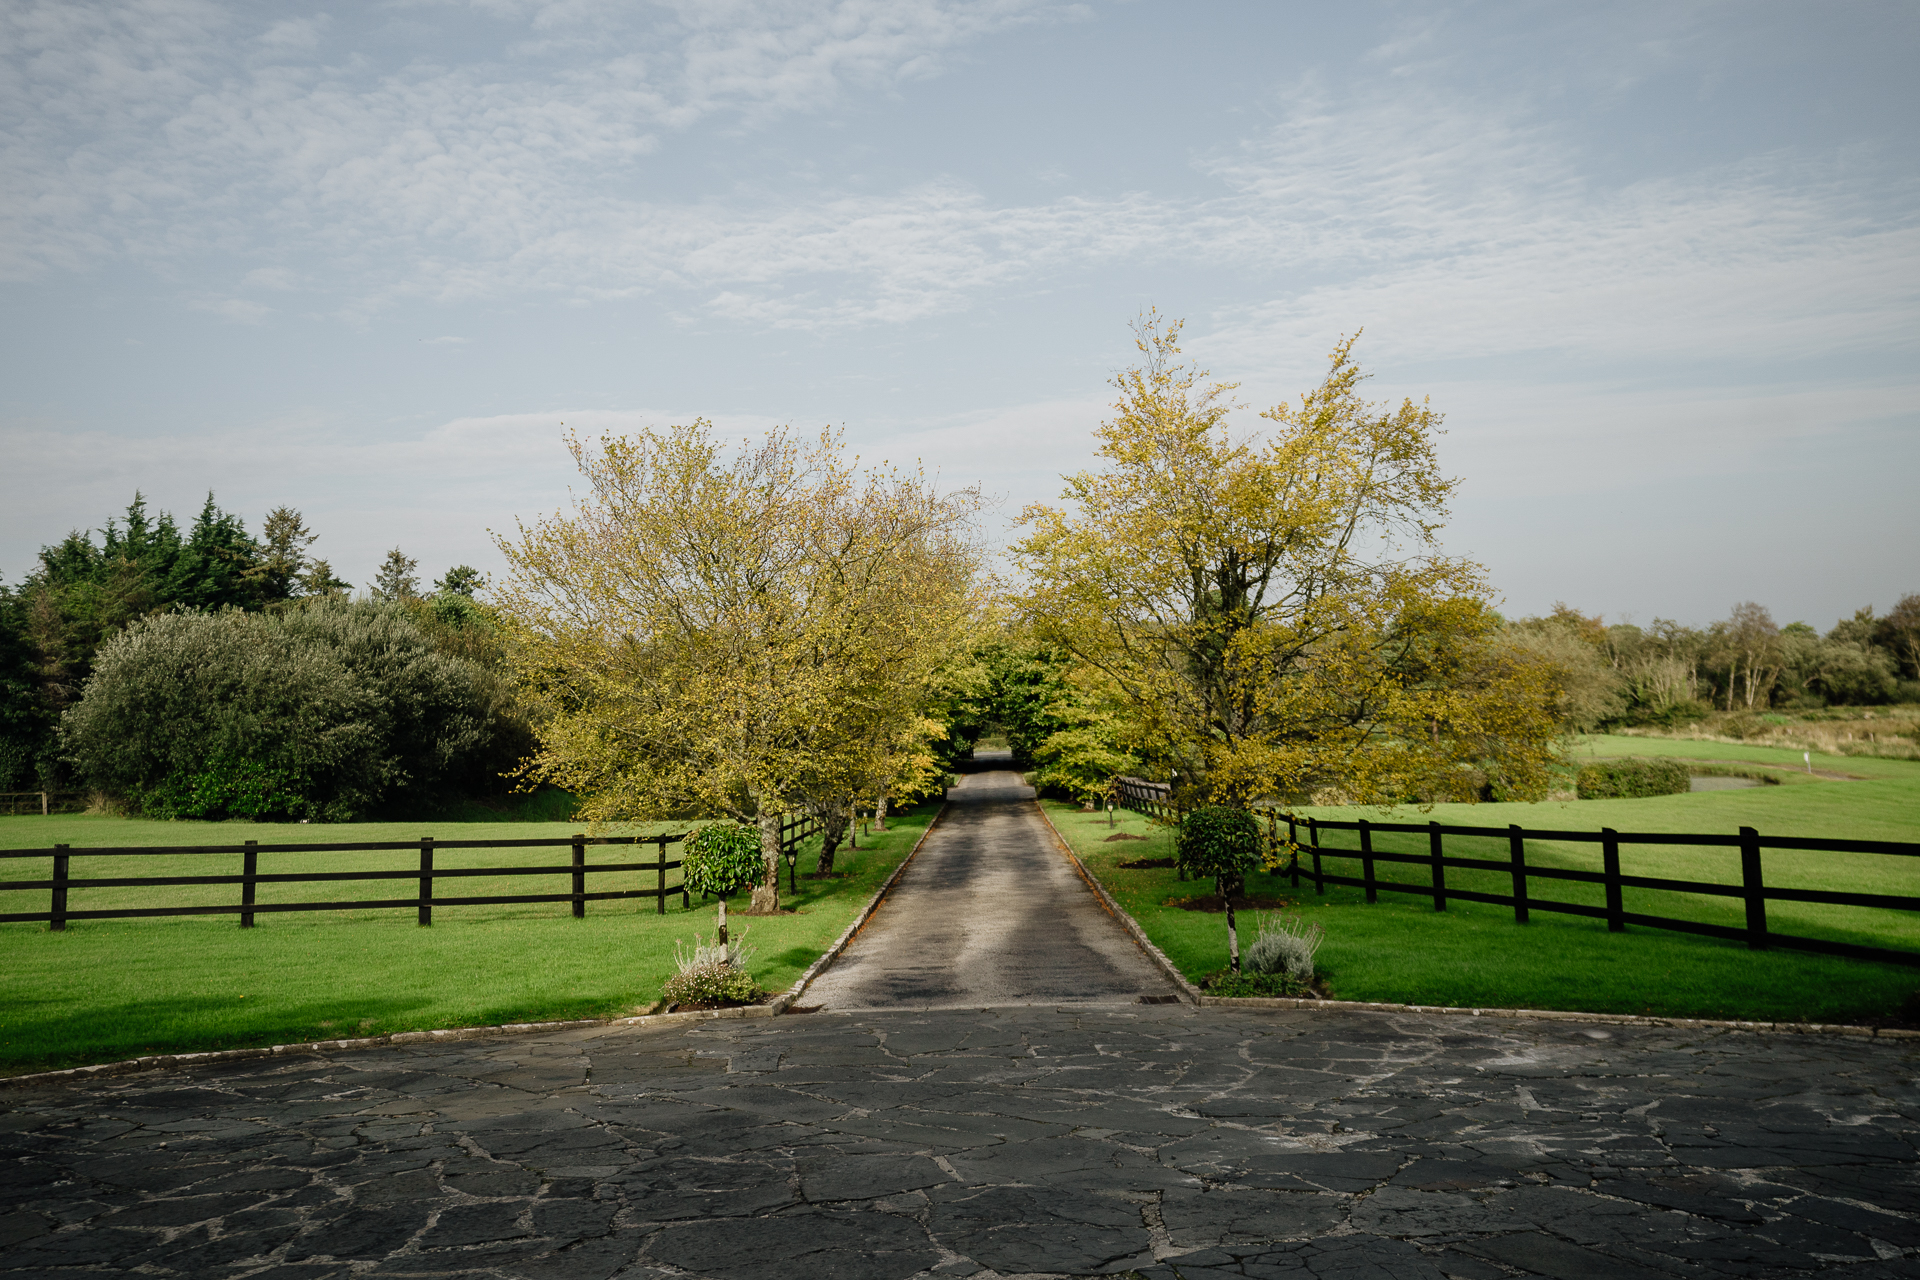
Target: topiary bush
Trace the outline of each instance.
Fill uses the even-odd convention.
[[[1242,891],[1245,873],[1259,864],[1262,847],[1260,827],[1250,812],[1223,806],[1205,806],[1192,810],[1183,817],[1176,844],[1178,860],[1191,876],[1213,879],[1226,907],[1230,968],[1237,973],[1241,968],[1233,897]]]
[[[1581,769],[1576,779],[1577,794],[1581,799],[1638,798],[1684,793],[1690,791],[1690,775],[1684,766],[1673,760],[1628,759],[1596,762]]]
[[[1224,894],[1230,885],[1236,889],[1246,872],[1258,865],[1262,846],[1261,830],[1253,815],[1247,811],[1223,806],[1205,806],[1185,814],[1178,834],[1176,849],[1180,865],[1194,877],[1216,879]]]
[[[731,822],[719,822],[702,827],[687,837],[682,858],[684,882],[689,890],[722,898],[758,883],[765,873],[758,830]]]

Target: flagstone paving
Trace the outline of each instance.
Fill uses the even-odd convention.
[[[357,1050],[0,1088],[0,1276],[142,1275],[320,1280],[345,1276],[710,1277],[716,1280],[847,1280],[1136,1271],[1155,1280],[1243,1277],[1404,1278],[1911,1277],[1920,1274],[1920,1051],[1911,1042],[1442,1016],[1114,1005],[842,1013],[615,1028]]]

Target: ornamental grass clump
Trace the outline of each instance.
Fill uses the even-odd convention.
[[[1313,995],[1311,984],[1315,976],[1314,955],[1324,938],[1324,929],[1316,922],[1307,922],[1294,915],[1277,920],[1262,918],[1257,935],[1247,949],[1242,970],[1225,969],[1209,975],[1201,983],[1209,995],[1225,997],[1296,997]]]
[[[1271,918],[1261,920],[1257,935],[1246,951],[1246,968],[1255,973],[1288,975],[1305,986],[1315,977],[1314,956],[1326,933],[1320,923],[1304,921],[1299,916],[1286,916],[1276,921]]]
[[[669,1004],[680,1007],[709,1007],[752,1003],[763,994],[746,968],[753,950],[745,945],[746,930],[742,930],[740,936],[732,940],[717,936],[711,944],[696,936],[691,951],[684,951],[680,942],[675,942],[675,959],[679,972],[665,984],[662,995]]]

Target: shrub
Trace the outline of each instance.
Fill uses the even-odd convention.
[[[68,756],[92,786],[128,795],[154,816],[349,819],[379,807],[472,780],[510,765],[519,731],[489,699],[474,663],[436,651],[399,605],[323,601],[279,614],[175,612],[140,620],[101,646],[79,702],[62,719],[62,740]]]
[[[691,891],[723,897],[758,883],[764,874],[764,864],[757,830],[733,822],[719,822],[702,827],[686,838],[682,859],[684,883]]]
[[[1301,997],[1311,994],[1308,983],[1286,973],[1221,970],[1203,977],[1201,985],[1207,994],[1220,997],[1239,998]]]
[[[1314,956],[1325,935],[1324,929],[1316,922],[1307,922],[1294,915],[1276,921],[1262,920],[1258,933],[1246,951],[1245,968],[1259,974],[1284,974],[1304,986],[1314,978]]]
[[[750,973],[726,965],[708,965],[687,970],[668,980],[663,989],[663,996],[670,1003],[681,1006],[704,1006],[748,1004],[758,999],[761,993]]]
[[[1636,758],[1592,763],[1581,769],[1576,780],[1577,795],[1582,799],[1637,798],[1684,793],[1690,789],[1689,773],[1683,765],[1673,761]]]

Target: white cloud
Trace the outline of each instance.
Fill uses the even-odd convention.
[[[851,87],[883,87],[985,34],[1071,11],[1023,2],[693,3],[639,11],[595,3],[491,4],[482,9],[520,23],[523,40],[502,61],[381,67],[358,55],[324,54],[335,28],[302,17],[252,29],[236,13],[190,0],[151,0],[141,9],[29,3],[0,16],[8,129],[0,148],[0,271],[17,277],[122,257],[159,264],[218,250],[325,263],[312,271],[277,262],[251,271],[248,286],[284,290],[326,280],[319,308],[357,316],[409,297],[464,300],[552,292],[594,301],[666,293],[670,308],[754,327],[824,330],[913,322],[1069,271],[1180,264],[1243,275],[1242,300],[1214,317],[1214,359],[1248,371],[1270,366],[1274,350],[1322,350],[1332,334],[1368,325],[1375,351],[1409,358],[1556,349],[1589,358],[1704,357],[1912,343],[1920,275],[1919,183],[1858,156],[1832,174],[1793,154],[1758,155],[1675,178],[1602,184],[1529,100],[1466,99],[1410,78],[1354,101],[1307,80],[1281,99],[1271,129],[1205,153],[1191,190],[999,203],[953,176],[865,196],[813,191],[670,201],[648,189],[646,158],[697,121],[817,110]],[[1380,56],[1400,58],[1428,37],[1412,28]],[[262,320],[253,303],[221,302],[234,319]],[[271,54],[240,53],[251,29]]]

